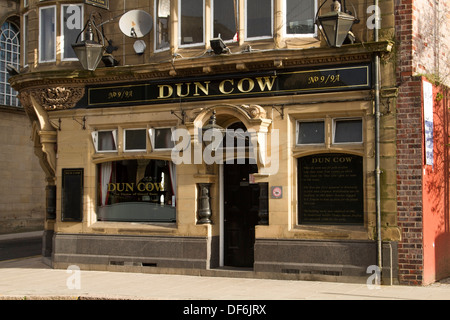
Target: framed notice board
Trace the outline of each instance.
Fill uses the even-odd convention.
[[[302,157],[298,159],[298,179],[299,183],[298,192],[298,220],[300,224],[351,224],[362,225],[364,222],[364,201],[363,178],[363,157],[349,154],[333,153],[326,153]]]
[[[66,222],[71,221],[82,221],[83,203],[83,191],[84,169],[80,168],[81,169],[62,169],[62,215],[61,219]]]

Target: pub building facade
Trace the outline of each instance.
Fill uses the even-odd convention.
[[[394,42],[387,40],[394,27],[392,19],[383,19],[378,40],[374,41],[373,30],[367,31],[366,20],[370,17],[362,1],[354,1],[360,23],[353,25],[352,34],[357,40],[349,39],[340,47],[329,47],[314,22],[317,12],[328,13],[331,2],[320,8],[316,1],[267,0],[225,1],[204,0],[106,1],[43,1],[29,0],[21,3],[21,17],[24,30],[22,68],[11,80],[33,126],[33,136],[47,181],[47,215],[45,220],[44,257],[55,269],[75,265],[87,269],[217,275],[224,269],[243,268],[256,277],[288,279],[321,279],[337,281],[365,281],[381,266],[384,283],[398,283],[397,245],[401,238],[396,209],[395,68]],[[90,17],[106,40],[106,62],[101,62],[95,70],[84,70],[71,49]],[[127,12],[138,9],[151,16],[149,32],[138,37],[125,34]],[[227,48],[217,52],[211,49],[211,40],[220,37]],[[206,131],[215,126],[221,129],[208,136]],[[377,93],[381,116],[377,121]]]

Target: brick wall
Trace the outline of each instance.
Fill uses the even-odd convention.
[[[397,64],[396,75],[399,92],[397,103],[397,185],[398,225],[402,231],[402,239],[399,243],[399,280],[401,284],[418,285],[423,284],[423,269],[424,265],[423,236],[422,177],[423,152],[422,129],[421,75],[425,75],[430,78],[439,79],[445,83],[448,79],[448,50],[443,40],[443,33],[448,35],[449,25],[448,19],[442,19],[448,16],[448,6],[444,1],[416,0],[398,0],[395,7],[395,17],[397,52]]]
[[[399,87],[399,94],[397,102],[397,191],[398,225],[402,231],[402,238],[398,245],[399,267],[399,283],[404,284],[421,284],[423,264],[422,230],[422,193],[421,189],[422,183],[422,139],[420,85],[419,79],[414,77],[413,54],[413,40],[414,36],[412,31],[414,18],[413,7],[413,0],[400,0],[396,6],[396,38],[398,47],[397,74],[397,83]]]

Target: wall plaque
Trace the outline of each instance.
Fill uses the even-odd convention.
[[[82,221],[83,211],[83,191],[84,169],[62,169],[62,221],[66,222],[69,221]]]
[[[364,220],[363,168],[363,157],[354,155],[337,153],[331,154],[319,154],[303,157],[298,159],[298,222],[301,224],[363,224]]]

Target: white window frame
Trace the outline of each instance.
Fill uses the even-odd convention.
[[[296,146],[306,147],[311,146],[324,146],[327,138],[326,131],[327,126],[326,119],[322,118],[323,119],[311,119],[297,120],[296,123],[296,133],[295,140]],[[324,141],[320,143],[299,143],[298,139],[299,131],[299,127],[301,122],[305,123],[318,122],[322,122],[324,125]]]
[[[211,0],[211,12],[210,16],[211,22],[210,20],[211,26],[211,38],[214,38],[215,31],[214,28],[214,5],[216,1],[225,1],[223,0]],[[236,2],[236,6],[237,22],[239,24],[239,4],[238,0],[232,0]],[[232,43],[233,41],[233,39],[229,40],[222,40],[226,43]],[[239,29],[239,25],[237,25],[237,29]],[[236,32],[239,32],[239,30],[236,30]]]
[[[271,15],[270,13],[271,21],[271,34],[272,35],[268,36],[248,37],[247,32],[248,32],[248,28],[247,9],[247,4],[248,0],[245,0],[245,7],[244,11],[245,19],[244,18],[245,40],[248,41],[253,41],[257,40],[270,39],[274,37],[274,0],[271,0]]]
[[[82,31],[84,24],[84,5],[79,3],[75,3],[77,4],[61,4],[61,11],[60,13],[61,19],[60,42],[61,61],[78,61],[78,57],[69,58],[65,58],[64,55],[64,47],[65,47],[64,43],[65,39],[64,26],[64,14],[68,7],[73,6],[77,6],[81,8],[81,19],[80,24],[81,28],[78,33]],[[80,36],[83,37],[83,35]]]
[[[28,65],[27,51],[28,43],[28,32],[25,31],[26,30],[28,30],[29,24],[29,12],[28,12],[24,14],[23,19],[23,29],[25,32],[22,32],[23,36],[23,42],[21,50],[22,54],[22,62],[24,67],[27,67]],[[28,1],[24,1],[24,6],[25,4]]]
[[[170,8],[170,12],[169,14],[170,16],[168,24],[169,28],[169,45],[167,48],[157,49],[157,42],[156,40],[158,35],[157,34],[157,22],[158,8],[157,4],[158,0],[154,0],[154,23],[153,21],[154,27],[154,51],[155,53],[162,52],[170,50],[171,46],[172,39],[171,38],[170,30],[173,26],[173,17],[171,16],[172,10],[171,12],[173,2],[174,0],[170,0],[171,2]]]
[[[20,69],[21,53],[21,32],[20,27],[10,20],[6,20],[0,24],[0,35],[4,35],[6,37],[6,41],[2,42],[5,46],[0,46],[0,50],[3,54],[0,60],[3,66],[0,72],[2,75],[2,80],[0,83],[1,92],[0,93],[0,105],[6,105],[15,107],[19,107],[20,103],[15,90],[10,84],[8,80],[10,77],[7,70],[7,66],[10,65],[17,69]],[[1,30],[4,24],[8,26],[5,30]],[[13,37],[9,36],[13,33]]]
[[[147,133],[147,128],[128,128],[123,130],[124,151],[125,152],[143,152],[147,151],[147,136],[146,131]],[[146,145],[144,149],[127,149],[126,141],[126,137],[127,131],[135,131],[137,130],[143,130],[146,140]]]
[[[57,26],[57,9],[56,5],[50,5],[52,6],[47,6],[39,8],[39,59],[39,63],[54,62],[56,61],[57,49],[57,40],[56,42],[57,36],[56,28]],[[42,35],[42,30],[41,26],[42,26],[41,22],[42,16],[42,11],[46,9],[51,9],[49,8],[53,8],[54,14],[54,18],[55,24],[54,28],[55,28],[54,32],[53,45],[53,50],[54,50],[53,54],[54,58],[49,60],[43,60],[42,57]]]
[[[204,46],[206,42],[206,18],[205,13],[206,15],[205,4],[205,0],[202,0],[203,4],[202,7],[203,11],[202,16],[203,14],[203,42],[194,43],[190,44],[182,44],[182,39],[181,28],[183,21],[182,23],[181,8],[181,1],[183,0],[178,0],[178,33],[179,35],[178,44],[180,48],[196,47],[200,46]]]
[[[313,33],[305,34],[291,34],[287,33],[286,27],[287,25],[287,1],[289,0],[283,0],[282,4],[283,6],[283,10],[282,8],[283,14],[283,37],[288,38],[308,38],[317,37],[317,26],[314,22],[315,16],[312,17],[313,21],[314,28],[314,32]],[[314,15],[317,11],[318,6],[318,2],[317,0],[313,0],[314,2]]]
[[[176,129],[173,127],[154,127],[156,128],[151,128],[148,130],[150,138],[151,148],[152,146],[152,151],[168,151],[173,149],[175,145],[175,143],[172,139],[173,139],[173,131]],[[174,145],[174,146],[166,148],[156,148],[155,143],[155,130],[159,130],[157,129],[169,129],[171,130],[171,140]]]
[[[118,152],[117,133],[118,130],[117,129],[113,129],[111,130],[102,130],[94,131],[91,133],[94,146],[96,153],[114,153]],[[98,138],[99,132],[112,132],[113,137],[115,149],[113,150],[99,150],[98,147]]]
[[[363,144],[364,140],[364,122],[362,117],[346,117],[344,118],[333,118],[332,125],[332,141],[333,145],[351,145],[351,144],[355,145],[359,145]],[[336,122],[341,121],[354,121],[356,120],[360,120],[361,122],[361,141],[341,142],[335,142],[336,130]]]

